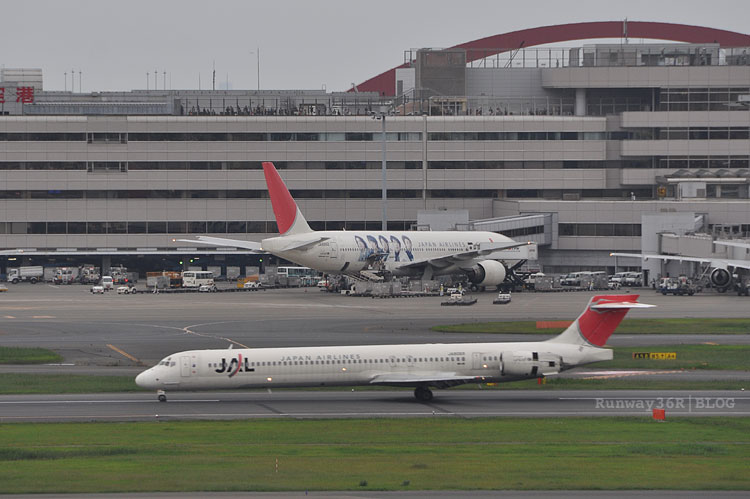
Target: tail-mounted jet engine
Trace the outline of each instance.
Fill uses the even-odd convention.
[[[559,355],[543,352],[519,351],[503,352],[502,357],[502,366],[501,371],[503,376],[534,377],[551,374],[559,373],[562,368],[562,359]]]

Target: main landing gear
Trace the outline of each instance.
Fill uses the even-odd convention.
[[[417,400],[421,402],[430,402],[433,398],[433,394],[431,390],[425,386],[419,386],[415,388],[414,395]]]
[[[161,390],[158,390],[157,393],[157,397],[159,402],[166,402],[167,400],[167,399],[165,391]]]

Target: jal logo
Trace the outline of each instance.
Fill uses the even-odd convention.
[[[230,358],[228,362],[226,358],[223,358],[219,367],[215,369],[215,373],[227,373],[230,378],[235,376],[238,372],[253,372],[256,370],[250,367],[247,357],[243,360],[243,355],[239,354],[236,358]]]

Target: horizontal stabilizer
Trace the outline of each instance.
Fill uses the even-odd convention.
[[[645,308],[651,308],[655,305],[633,302],[611,302],[609,303],[602,303],[593,305],[589,308],[596,310],[613,309],[622,309]]]

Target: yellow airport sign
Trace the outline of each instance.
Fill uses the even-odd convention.
[[[676,352],[632,352],[632,358],[635,359],[664,360],[676,360]]]

